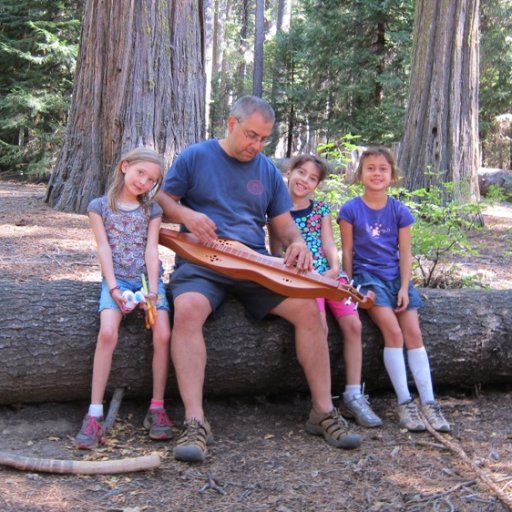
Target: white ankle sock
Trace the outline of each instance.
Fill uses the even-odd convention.
[[[103,416],[103,404],[90,404],[88,412],[89,416],[92,416],[97,418]]]
[[[407,351],[408,363],[417,389],[420,396],[421,403],[423,404],[434,401],[434,396],[429,361],[425,347],[421,347],[416,349],[411,349]]]
[[[344,390],[343,397],[347,402],[350,401],[355,398],[359,397],[361,394],[361,386],[359,385],[346,385]]]
[[[397,348],[385,347],[383,355],[384,364],[398,399],[398,403],[400,404],[411,399],[407,381],[407,377],[404,354],[402,348]]]

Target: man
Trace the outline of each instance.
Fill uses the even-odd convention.
[[[190,146],[181,153],[169,171],[158,199],[167,220],[180,224],[205,243],[220,237],[239,241],[257,251],[266,254],[264,226],[269,221],[273,232],[287,248],[284,258],[285,263],[305,271],[312,269],[312,258],[289,212],[292,206],[287,189],[278,170],[261,152],[273,130],[274,112],[270,105],[258,97],[244,96],[233,105],[227,121],[226,138],[209,140]],[[281,316],[294,326],[297,357],[304,370],[312,398],[312,409],[305,428],[310,434],[322,435],[329,445],[341,448],[357,448],[361,443],[361,436],[347,433],[347,425],[333,406],[330,387],[331,383],[328,344],[316,303],[313,299],[286,298],[255,283],[230,278],[177,257],[176,268],[171,277],[170,287],[174,304],[174,323],[171,347],[171,354],[185,411],[184,429],[174,449],[175,459],[189,461],[203,461],[207,452],[207,444],[214,440],[203,410],[203,387],[207,357],[202,327],[210,314],[215,313],[228,291],[239,299],[254,318],[261,319],[268,314]]]

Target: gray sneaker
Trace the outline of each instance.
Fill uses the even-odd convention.
[[[213,437],[210,426],[206,420],[202,423],[195,418],[189,420],[184,422],[184,428],[178,439],[173,452],[175,459],[188,462],[201,462],[205,459],[207,452],[207,445],[213,443]]]
[[[364,427],[372,428],[381,426],[383,422],[374,412],[371,408],[368,399],[365,395],[362,394],[348,401],[346,401],[344,397],[342,397],[339,408],[342,415],[348,418],[354,418],[357,424]]]
[[[412,399],[398,405],[399,417],[399,422],[400,426],[412,432],[418,432],[425,431],[426,427],[424,423],[420,417],[418,409],[416,405]]]
[[[358,448],[362,442],[362,437],[357,434],[352,434],[348,432],[348,423],[339,413],[337,409],[333,409],[330,413],[319,415],[312,410],[305,427],[307,432],[314,435],[321,435],[328,444],[337,448],[351,449]]]
[[[421,406],[421,411],[427,420],[434,430],[441,432],[451,432],[451,426],[445,418],[441,410],[440,406],[437,402],[433,401],[434,402],[427,402]]]

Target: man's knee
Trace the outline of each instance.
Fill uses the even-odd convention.
[[[179,295],[174,301],[174,325],[181,324],[202,326],[211,312],[211,307],[208,299],[202,294],[194,292],[189,292]]]
[[[313,330],[320,332],[326,330],[326,325],[324,325],[320,311],[315,300],[311,299],[312,300],[305,300],[296,306],[295,310],[292,314],[292,322],[295,326]]]

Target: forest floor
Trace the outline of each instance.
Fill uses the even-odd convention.
[[[141,426],[147,403],[123,401],[106,446],[92,452],[76,451],[71,444],[88,404],[82,402],[2,405],[0,409],[0,460],[6,451],[22,456],[80,461],[104,461],[157,453],[162,461],[160,468],[149,471],[114,475],[64,475],[14,469],[0,464],[0,511],[105,511],[109,512],[200,511],[262,511],[289,512],[316,511],[483,511],[502,512],[512,508],[512,383],[506,388],[438,389],[438,397],[453,428],[452,434],[410,433],[397,427],[394,396],[388,389],[371,397],[374,410],[384,419],[384,427],[370,430],[351,426],[365,437],[361,448],[351,451],[336,450],[303,430],[309,407],[307,396],[258,396],[205,402],[206,410],[216,438],[204,464],[179,463],[172,458],[173,442],[150,442]],[[53,211],[44,202],[45,186],[0,182],[0,267],[3,277],[18,281],[45,279],[99,280],[99,269],[93,240],[86,216]],[[480,253],[452,261],[461,273],[492,288],[512,288],[512,203],[503,203],[485,211],[486,228],[471,236]],[[180,402],[168,401],[176,436],[184,413]],[[173,256],[163,248],[164,264],[169,271]]]

